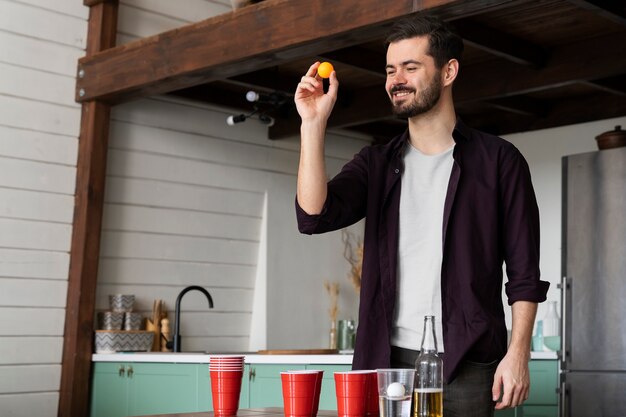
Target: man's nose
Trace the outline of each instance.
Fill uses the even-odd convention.
[[[406,78],[404,72],[401,70],[400,70],[396,72],[394,79],[394,85],[402,85],[406,84]]]

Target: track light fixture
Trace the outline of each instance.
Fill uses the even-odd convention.
[[[287,101],[287,96],[279,92],[274,92],[267,94],[251,90],[246,93],[246,100],[255,104],[252,111],[246,114],[232,115],[228,116],[226,120],[227,125],[232,126],[239,123],[245,122],[245,120],[255,115],[258,115],[258,120],[263,123],[271,127],[274,123],[275,119],[266,114],[277,109]],[[256,104],[264,104],[270,107],[262,111]]]

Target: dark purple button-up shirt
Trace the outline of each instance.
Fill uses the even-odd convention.
[[[488,362],[502,358],[507,350],[507,338],[502,301],[503,261],[506,265],[508,281],[505,285],[509,305],[521,300],[536,302],[545,301],[549,283],[539,279],[539,214],[528,166],[518,149],[505,140],[470,128],[458,121],[452,134],[456,144],[453,154],[454,161],[444,206],[443,227],[443,255],[441,275],[444,350],[444,379],[450,382],[455,376],[459,363],[465,359],[481,362]],[[359,312],[359,321],[353,365],[353,369],[370,369],[390,367],[390,338],[396,298],[399,210],[403,148],[408,145],[408,131],[384,145],[368,146],[359,152],[328,184],[328,196],[320,215],[309,215],[295,202],[299,231],[309,234],[327,232],[348,226],[365,217],[364,251]],[[424,317],[415,317],[421,323]]]

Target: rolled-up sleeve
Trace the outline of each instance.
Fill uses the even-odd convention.
[[[508,280],[505,286],[509,306],[518,301],[542,302],[546,300],[546,296],[550,283],[540,280],[539,258],[540,246],[539,212],[528,165],[521,153],[515,147],[510,146],[503,152],[500,176],[500,194],[504,247],[504,257]]]

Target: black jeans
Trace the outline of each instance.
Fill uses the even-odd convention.
[[[448,417],[494,417],[495,403],[492,399],[491,390],[498,361],[487,363],[478,363],[465,360],[461,364],[457,376],[450,384],[444,384],[443,401],[443,416]],[[419,352],[392,346],[391,355],[391,368],[414,368],[415,360]]]

